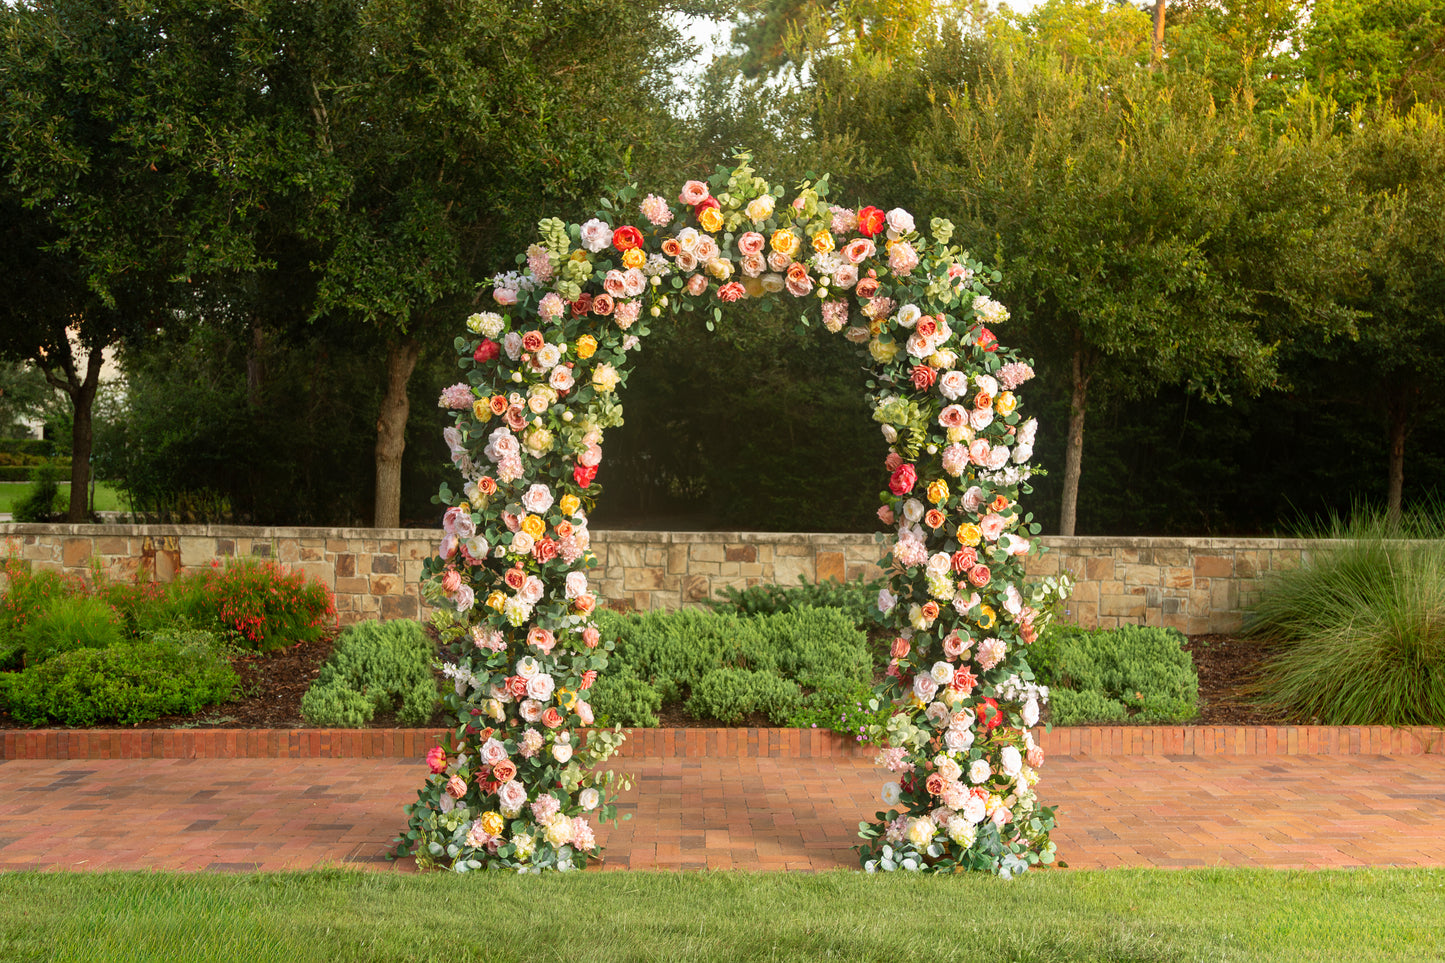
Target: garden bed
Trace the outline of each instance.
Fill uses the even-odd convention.
[[[236,698],[191,715],[163,717],[131,727],[143,729],[201,728],[258,729],[292,729],[309,728],[300,713],[301,698],[317,676],[331,650],[333,636],[284,648],[269,655],[248,655],[232,660],[242,681]],[[1201,713],[1191,724],[1209,726],[1240,726],[1282,724],[1286,722],[1249,703],[1245,689],[1257,676],[1266,648],[1253,640],[1222,635],[1191,636],[1187,646],[1199,674]],[[660,715],[661,728],[725,728],[718,720],[698,720],[687,715],[680,705],[665,705]],[[736,723],[739,728],[767,728],[770,724],[760,713]],[[397,725],[391,714],[377,717],[369,728],[390,729]],[[0,712],[0,729],[24,728],[8,716]],[[89,728],[115,728],[106,724]]]

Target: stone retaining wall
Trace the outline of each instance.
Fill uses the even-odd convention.
[[[327,529],[216,526],[0,524],[0,546],[38,566],[86,576],[95,568],[111,578],[169,580],[179,572],[234,557],[276,558],[333,589],[343,623],[369,618],[417,617],[424,614],[417,585],[424,559],[435,553],[439,532],[427,530]],[[1029,574],[1038,577],[1069,572],[1079,581],[1068,607],[1068,619],[1088,627],[1139,624],[1176,627],[1190,634],[1229,632],[1239,627],[1241,609],[1258,590],[1262,575],[1299,565],[1315,542],[1282,539],[1045,537],[1046,554],[1029,560]],[[593,548],[599,562],[591,577],[604,598],[616,606],[643,610],[695,604],[727,587],[878,576],[882,547],[872,535],[594,531]]]

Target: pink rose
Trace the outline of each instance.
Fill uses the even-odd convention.
[[[700,181],[692,180],[685,183],[679,196],[679,201],[690,206],[695,206],[709,197],[710,192],[707,183]]]
[[[625,297],[625,282],[623,272],[614,269],[607,272],[604,281],[604,291],[614,299]]]
[[[448,795],[455,799],[460,799],[466,794],[467,786],[464,780],[460,776],[454,775],[445,783],[445,790]]]
[[[953,476],[958,476],[968,464],[968,450],[961,444],[951,444],[945,448],[942,457],[942,466],[947,473]]]
[[[981,519],[980,527],[985,538],[990,541],[996,541],[1003,532],[1006,525],[1005,519],[997,514],[988,514]]]
[[[917,480],[917,473],[915,467],[909,464],[903,464],[892,472],[889,482],[889,489],[894,495],[901,496],[911,491]]]
[[[864,238],[857,238],[845,245],[842,253],[845,259],[851,264],[856,265],[875,255],[876,251],[876,245],[872,240]]]
[[[564,720],[557,708],[554,706],[546,709],[541,716],[541,721],[543,725],[550,729],[555,729],[559,728],[563,725]]]
[[[737,238],[737,247],[740,254],[745,255],[753,255],[760,254],[765,246],[765,239],[762,234],[754,231],[748,231]]]
[[[986,439],[978,438],[973,441],[969,447],[969,457],[974,464],[982,466],[986,466],[991,452],[989,444]]]
[[[462,581],[460,573],[454,569],[450,569],[445,572],[442,581],[442,586],[444,591],[448,594],[453,594],[460,588]]]
[[[981,564],[977,564],[970,569],[968,573],[968,580],[975,588],[982,588],[989,584],[991,577],[991,570],[985,565]]]
[[[613,297],[607,294],[601,294],[593,297],[591,308],[593,314],[599,316],[610,316],[613,312],[615,303]]]
[[[847,290],[857,283],[859,276],[857,268],[849,263],[837,266],[833,273],[833,285],[840,289]]]
[[[600,631],[594,626],[589,625],[584,630],[582,634],[584,643],[589,648],[596,648],[600,641]]]
[[[880,285],[879,281],[870,274],[870,276],[862,278],[857,282],[856,293],[859,298],[865,300],[873,298],[879,289]]]
[[[808,295],[813,290],[813,280],[809,275],[806,265],[799,263],[792,263],[787,269],[785,285],[789,293],[796,297],[802,297]]]
[[[879,519],[886,525],[892,525],[895,521],[895,516],[891,507],[887,505],[883,505],[878,510],[877,514]]]
[[[910,244],[901,241],[892,245],[889,253],[888,262],[890,271],[896,276],[909,276],[918,265],[920,259]]]
[[[528,643],[545,654],[550,652],[555,644],[555,636],[550,630],[539,627],[532,627],[528,633]]]
[[[967,421],[967,414],[961,405],[951,404],[942,409],[938,418],[938,423],[945,428],[961,427]]]
[[[439,746],[433,746],[427,753],[426,760],[431,772],[438,774],[444,772],[447,766],[447,762],[445,750]]]
[[[514,306],[517,302],[517,293],[514,289],[497,288],[493,294],[494,299],[499,305],[506,306]]]
[[[708,288],[708,280],[706,276],[701,274],[694,274],[687,279],[685,288],[688,294],[694,296],[700,295]]]
[[[745,277],[757,278],[767,270],[767,259],[759,253],[743,255],[740,264],[740,268]]]
[[[901,659],[907,657],[911,649],[911,645],[908,639],[897,637],[893,640],[890,651],[890,654],[893,659]]]

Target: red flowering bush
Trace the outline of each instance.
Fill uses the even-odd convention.
[[[198,628],[217,629],[233,635],[240,646],[262,652],[320,638],[338,625],[333,594],[323,585],[274,562],[247,560],[180,576],[168,591],[178,613]]]

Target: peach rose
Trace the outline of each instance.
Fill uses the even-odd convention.
[[[699,274],[694,274],[687,278],[685,289],[689,295],[696,296],[700,295],[707,289],[708,283],[708,279],[705,275]]]
[[[813,280],[809,275],[806,265],[799,263],[794,263],[788,267],[786,277],[786,286],[789,293],[796,297],[804,297],[813,290]]]
[[[748,231],[737,238],[737,247],[740,254],[745,255],[761,254],[767,241],[762,234],[754,231]]]

